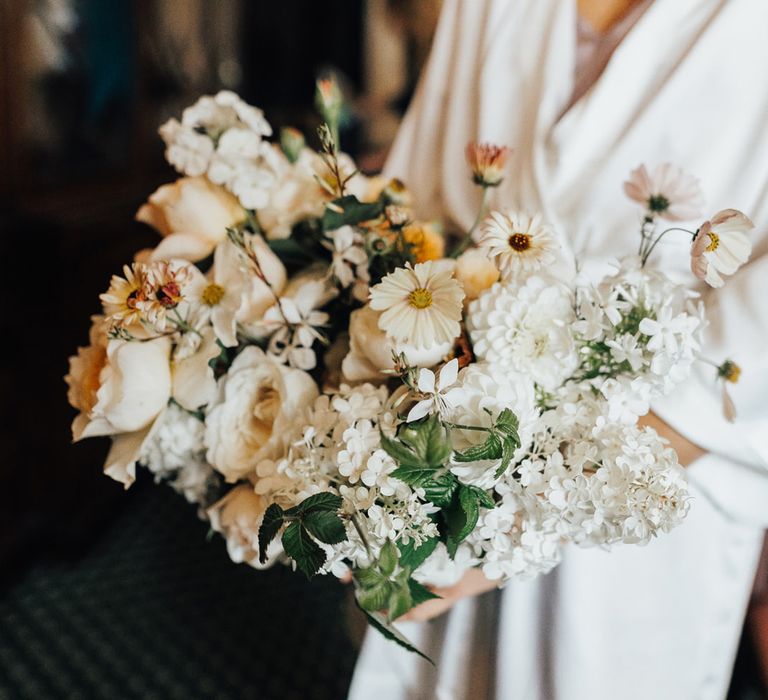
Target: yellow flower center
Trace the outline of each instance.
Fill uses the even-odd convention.
[[[203,303],[209,306],[214,306],[220,303],[225,294],[225,290],[222,286],[215,284],[209,284],[203,291],[201,297]]]
[[[715,250],[719,247],[719,237],[714,231],[708,232],[709,239],[709,243],[706,248],[706,252],[711,252]]]
[[[509,246],[516,251],[521,252],[528,250],[531,246],[531,234],[515,232],[509,238]]]
[[[423,309],[432,305],[432,294],[428,289],[422,288],[418,288],[411,292],[408,297],[409,304],[416,309]]]

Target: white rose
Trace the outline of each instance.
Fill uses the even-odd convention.
[[[205,258],[212,253],[216,245],[227,237],[226,230],[244,219],[246,214],[237,199],[221,187],[217,186],[204,177],[184,177],[173,183],[161,186],[137,212],[136,219],[154,227],[164,238],[148,257],[153,260],[179,258],[195,262]]]
[[[294,421],[318,395],[317,385],[306,372],[281,365],[266,355],[261,349],[252,346],[247,348],[235,359],[226,376],[220,380],[218,397],[210,409],[206,421],[205,441],[208,460],[230,483],[253,471],[258,460],[281,457],[287,449],[286,439]]]
[[[257,568],[265,568],[271,565],[282,550],[279,544],[279,539],[275,540],[269,548],[270,558],[263,567],[259,562],[258,533],[263,515],[269,503],[265,497],[256,494],[250,485],[242,484],[229,491],[226,495],[207,510],[212,529],[220,533],[225,537],[230,558],[236,563],[247,563]]]
[[[77,356],[70,358],[70,371],[65,380],[69,386],[68,398],[73,407],[80,411],[72,426],[74,440],[95,436],[112,436],[113,444],[104,466],[105,473],[129,487],[135,478],[135,464],[158,416],[162,413],[171,396],[170,340],[166,337],[145,341],[107,340],[107,329],[102,317],[95,317],[91,331],[91,346],[79,348]]]
[[[415,346],[396,342],[380,329],[378,323],[380,312],[375,311],[367,305],[351,313],[349,330],[350,336],[350,350],[342,363],[342,374],[347,381],[355,381],[385,379],[382,370],[394,368],[393,352],[404,353],[411,365],[421,367],[430,367],[436,364],[451,351],[452,342],[441,343],[425,348],[419,348]]]

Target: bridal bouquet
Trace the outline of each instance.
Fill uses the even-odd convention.
[[[650,428],[637,425],[652,401],[685,383],[693,362],[702,361],[703,310],[696,293],[649,264],[657,242],[669,232],[687,232],[693,243],[681,249],[695,276],[717,287],[750,256],[749,219],[733,209],[720,212],[694,230],[660,227],[660,222],[696,219],[700,197],[697,181],[671,165],[633,171],[624,190],[643,207],[637,253],[615,262],[612,274],[592,283],[577,274],[578,261],[561,268],[557,233],[538,215],[503,209],[486,213],[489,192],[502,181],[509,149],[480,143],[466,147],[472,177],[484,194],[476,225],[451,247],[435,223],[413,220],[410,195],[402,182],[363,177],[336,145],[340,98],[334,83],[320,82],[317,100],[326,122],[319,132],[320,150],[310,150],[297,130],[285,129],[276,140],[262,113],[228,91],[204,98],[161,127],[168,161],[184,176],[154,193],[136,215],[164,236],[155,249],[140,252],[101,296],[102,312],[93,318],[90,344],[70,360],[69,400],[77,410],[73,437],[112,436],[105,472],[129,487],[139,463],[194,502],[226,540],[231,559],[258,567],[288,562],[309,576],[328,573],[353,580],[357,601],[375,627],[406,645],[391,622],[473,566],[497,582],[535,576],[557,565],[562,547],[642,544],[680,524],[689,506],[685,475],[673,450]],[[729,361],[714,364],[713,381],[737,381],[739,367]],[[734,408],[724,393],[725,409],[732,419]]]

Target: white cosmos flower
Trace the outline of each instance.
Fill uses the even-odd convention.
[[[553,231],[549,225],[543,222],[538,214],[533,216],[520,212],[507,210],[491,212],[481,225],[481,237],[478,243],[481,248],[487,248],[490,256],[496,259],[503,277],[518,272],[531,272],[554,261],[554,251],[558,248]]]
[[[650,174],[644,164],[631,171],[629,178],[624,184],[624,191],[629,198],[643,205],[652,216],[659,216],[670,221],[685,221],[694,219],[700,215],[703,198],[698,179],[686,173],[672,163],[664,163],[657,166]]]
[[[745,214],[733,209],[726,209],[715,214],[710,220],[703,223],[696,235],[691,247],[691,268],[694,275],[713,287],[722,287],[724,283],[721,275],[731,275],[748,260],[751,253],[751,243],[746,234],[755,226]]]
[[[458,359],[454,358],[447,363],[440,369],[437,382],[434,372],[426,368],[421,368],[418,375],[418,391],[427,396],[415,404],[409,412],[406,421],[411,422],[416,421],[433,412],[441,413],[452,405],[450,387],[455,384],[458,374]]]
[[[382,281],[370,290],[370,307],[383,312],[379,320],[379,327],[397,341],[411,343],[419,347],[428,347],[441,342],[450,342],[459,335],[464,293],[459,282],[453,278],[452,271],[441,268],[432,261],[412,265],[409,263],[384,277]]]

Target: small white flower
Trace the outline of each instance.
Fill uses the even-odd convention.
[[[700,214],[703,198],[698,179],[686,173],[673,164],[664,163],[657,166],[650,175],[644,164],[631,171],[629,179],[624,183],[625,194],[631,199],[643,205],[651,217],[659,216],[670,221],[685,221],[697,218]]]
[[[363,285],[367,291],[367,283],[369,279],[368,270],[368,257],[364,248],[362,235],[350,226],[343,226],[338,229],[325,233],[332,241],[325,244],[332,252],[331,272],[342,288]]]
[[[460,284],[452,277],[452,271],[441,268],[432,261],[396,269],[370,290],[370,308],[383,312],[379,320],[379,327],[399,342],[410,343],[422,348],[443,342],[450,342],[461,333],[462,302],[465,295]]]
[[[754,224],[742,213],[733,209],[726,209],[715,214],[712,219],[703,223],[695,236],[691,250],[691,268],[694,275],[713,287],[722,287],[724,283],[721,275],[731,275],[749,259],[752,246],[746,234],[754,228]]]
[[[448,389],[455,384],[458,374],[458,359],[454,358],[444,365],[439,372],[439,378],[437,382],[434,372],[426,368],[421,368],[418,375],[418,391],[427,397],[417,402],[410,410],[405,421],[410,422],[416,421],[434,412],[441,413],[449,409],[452,403]]]
[[[510,210],[492,212],[484,221],[481,227],[481,236],[477,244],[482,248],[487,248],[490,257],[496,258],[503,277],[520,272],[531,272],[555,261],[554,251],[558,248],[554,233],[550,226],[542,222],[540,215],[531,216],[527,214]]]

